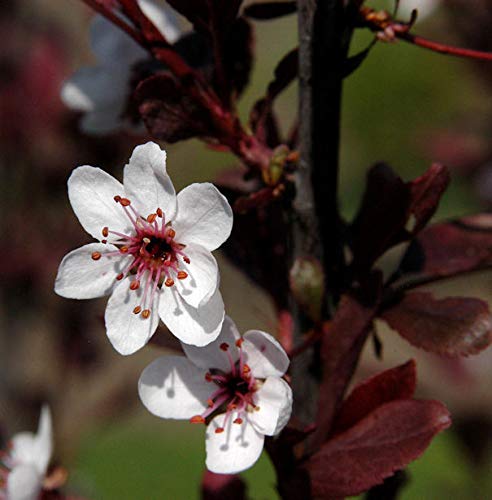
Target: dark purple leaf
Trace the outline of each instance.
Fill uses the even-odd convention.
[[[372,327],[372,322],[378,308],[381,290],[381,277],[380,273],[374,273],[358,290],[341,297],[336,314],[322,340],[321,354],[324,376],[321,382],[317,422],[317,428],[314,434],[313,442],[319,444],[325,441],[332,429],[333,420],[339,408],[359,357],[361,350]]]
[[[349,396],[344,402],[337,416],[334,428],[334,433],[338,434],[353,426],[372,411],[383,404],[400,399],[409,399],[414,395],[416,384],[416,368],[415,361],[411,360],[403,365],[387,370],[372,377],[362,382],[355,387]]]
[[[368,173],[367,185],[358,214],[351,227],[352,237],[352,247],[354,255],[354,266],[360,271],[366,270],[387,250],[393,246],[412,237],[423,228],[435,211],[441,196],[449,183],[449,174],[445,167],[435,164],[422,176],[409,183],[403,182],[388,165],[380,163],[374,166]]]
[[[453,276],[458,274],[492,266],[492,214],[480,214],[473,216],[467,217],[453,221],[432,225],[421,232],[418,237],[409,247],[403,259],[400,269],[402,274],[415,273],[417,277],[421,279]]]
[[[205,471],[202,480],[202,489],[201,500],[246,500],[247,496],[247,489],[246,485],[239,475],[235,475],[217,474],[209,471]]]
[[[148,78],[139,84],[134,94],[134,98],[139,106],[139,111],[145,124],[153,137],[172,143],[192,137],[213,135],[213,126],[207,110],[197,106],[195,102],[189,98],[180,84],[169,75],[163,73]]]
[[[425,451],[433,437],[450,425],[450,416],[445,406],[436,401],[412,400],[397,400],[382,405],[373,411],[354,426],[326,442],[316,454],[311,457],[306,466],[310,475],[313,496],[322,498],[341,497],[356,495],[379,483],[417,458]]]
[[[450,356],[465,356],[475,354],[486,348],[492,341],[492,317],[487,304],[480,299],[456,297],[441,299],[434,298],[432,294],[427,292],[413,292],[405,294],[401,301],[381,314],[381,318],[412,344],[428,351]]]
[[[297,5],[296,1],[280,1],[278,2],[267,2],[257,3],[247,6],[244,11],[245,16],[260,20],[267,20],[282,17],[294,13],[297,9]]]

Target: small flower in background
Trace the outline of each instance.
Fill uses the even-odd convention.
[[[232,229],[232,210],[224,196],[211,183],[194,183],[176,195],[173,184],[166,171],[166,154],[157,144],[150,142],[136,148],[124,170],[123,184],[99,168],[84,166],[75,169],[68,182],[69,198],[74,211],[85,230],[101,242],[88,244],[67,254],[60,265],[55,285],[55,292],[66,298],[87,299],[111,294],[106,310],[105,319],[108,337],[117,351],[125,355],[133,353],[145,345],[157,328],[159,316],[172,333],[183,342],[199,346],[209,344],[219,335],[224,317],[224,306],[218,286],[219,276],[217,264],[211,253],[227,239]]]
[[[258,459],[263,449],[264,437],[278,434],[289,421],[292,405],[292,392],[290,387],[282,378],[289,365],[289,359],[279,343],[269,334],[256,330],[249,330],[241,338],[233,321],[226,315],[220,336],[206,347],[200,348],[182,344],[187,357],[164,356],[151,363],[143,372],[139,381],[139,396],[149,411],[162,418],[181,419],[190,419],[192,423],[208,423],[206,435],[207,467],[211,472],[229,474],[239,472],[252,466]]]
[[[0,500],[36,500],[43,488],[52,452],[52,422],[49,408],[45,405],[42,409],[37,433],[24,432],[14,435],[9,448],[1,458],[0,475]]]
[[[98,60],[98,64],[82,68],[66,81],[61,92],[62,99],[69,108],[85,113],[80,125],[85,132],[95,134],[105,134],[127,128],[138,129],[141,124],[137,117],[132,117],[129,111],[129,101],[132,91],[133,72],[137,64],[148,59],[146,51],[141,47],[127,34],[101,16],[96,15],[91,25],[90,36],[92,49]],[[144,13],[154,24],[170,43],[176,41],[180,33],[174,12],[167,6],[155,0],[138,0],[138,4]]]

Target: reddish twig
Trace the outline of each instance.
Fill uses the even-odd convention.
[[[451,46],[430,40],[407,32],[396,33],[396,36],[400,39],[426,49],[443,54],[472,59],[475,59],[487,61],[492,61],[492,53]]]

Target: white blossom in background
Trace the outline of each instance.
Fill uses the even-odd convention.
[[[90,34],[91,47],[98,62],[94,65],[81,68],[69,79],[64,84],[61,91],[61,98],[68,108],[85,113],[80,124],[85,132],[95,134],[105,134],[127,128],[137,128],[139,124],[132,124],[125,114],[130,96],[132,72],[135,64],[149,58],[148,53],[123,31],[100,15],[96,15],[91,23]],[[179,38],[180,32],[174,12],[163,1],[149,0],[137,0],[144,13],[154,24],[171,44]]]
[[[2,456],[0,470],[1,483],[0,488],[0,500],[37,500],[42,489],[52,452],[52,424],[50,411],[48,407],[44,406],[41,412],[37,433],[24,432],[17,434],[12,438],[9,448]]]
[[[219,335],[224,317],[224,306],[219,289],[219,276],[217,264],[211,253],[227,239],[231,231],[233,219],[232,210],[224,196],[211,183],[196,183],[186,187],[176,195],[172,182],[166,171],[166,154],[157,144],[150,142],[136,147],[124,171],[123,185],[101,169],[90,166],[81,166],[74,170],[68,182],[68,192],[71,205],[83,228],[100,242],[83,246],[66,255],[60,265],[55,284],[55,292],[66,298],[87,299],[110,295],[105,314],[105,321],[108,337],[117,351],[125,355],[132,354],[147,343],[157,328],[159,317],[174,335],[185,343],[202,346],[212,342]]]
[[[143,403],[151,413],[162,418],[179,419],[189,419],[193,423],[204,423],[209,420],[206,432],[206,463],[209,470],[216,473],[233,474],[249,468],[256,462],[262,452],[265,436],[277,435],[289,421],[292,405],[292,392],[290,387],[282,378],[289,365],[289,359],[279,343],[269,334],[256,330],[250,330],[241,338],[234,323],[226,316],[220,336],[206,347],[200,348],[182,344],[187,357],[173,356],[164,356],[157,359],[144,370],[139,381],[139,394]]]

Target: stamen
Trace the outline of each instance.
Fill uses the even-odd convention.
[[[220,427],[219,427],[215,429],[215,433],[218,434],[222,433],[224,432],[224,428]]]
[[[207,382],[212,382],[213,380],[212,375],[208,372],[207,372],[204,377]]]
[[[163,217],[163,212],[161,208],[157,208],[156,212],[158,217],[161,218]]]
[[[240,339],[237,339],[235,343],[238,348],[241,348],[244,341],[241,337]]]
[[[248,377],[250,376],[251,372],[251,368],[246,364],[244,364],[242,370],[243,376]]]
[[[98,260],[101,258],[101,253],[99,252],[93,252],[91,256],[93,260],[97,261]]]
[[[209,398],[207,401],[207,404],[209,407],[213,407],[214,406],[214,402],[213,400]]]
[[[167,232],[167,236],[172,239],[175,237],[176,233],[174,229],[170,228]]]
[[[150,315],[151,311],[148,309],[146,309],[142,311],[142,314],[141,314],[144,319],[148,319]]]
[[[243,422],[242,418],[239,417],[237,418],[233,421],[233,423],[238,424],[242,424]]]
[[[127,246],[123,246],[120,248],[120,252],[123,253],[128,253],[128,249],[129,250]]]
[[[100,241],[102,242],[101,243],[105,244],[108,242],[106,241],[108,240],[104,239]]]
[[[108,227],[104,227],[102,230],[102,234],[104,237],[108,237],[109,233],[109,229]]]
[[[155,213],[151,214],[149,214],[147,218],[147,222],[151,223],[151,224],[156,220],[157,216],[157,214]]]
[[[177,278],[180,280],[182,280],[188,277],[188,274],[184,271],[179,271],[177,275]]]
[[[135,314],[139,314],[140,313],[142,309],[141,306],[137,306],[133,309],[133,313]]]
[[[219,347],[220,347],[220,349],[224,351],[228,351],[229,347],[229,344],[224,342],[225,343],[221,343]]]
[[[134,280],[130,285],[130,289],[133,290],[137,290],[140,286],[140,281],[138,280]]]
[[[168,287],[170,287],[174,285],[174,280],[171,278],[167,278],[165,282],[165,286]]]
[[[129,199],[125,198],[120,198],[120,200],[119,201],[122,206],[126,207],[131,205],[131,201]]]
[[[117,204],[118,203],[121,201],[121,196],[117,195],[115,197],[114,195],[114,200]]]
[[[186,264],[190,264],[190,259],[188,257],[184,256],[183,259],[183,260]]]
[[[122,280],[124,276],[123,273],[119,273],[121,274],[118,274],[116,278],[118,281]]]
[[[194,424],[205,424],[205,418],[199,415],[197,415],[190,418],[190,422]]]

